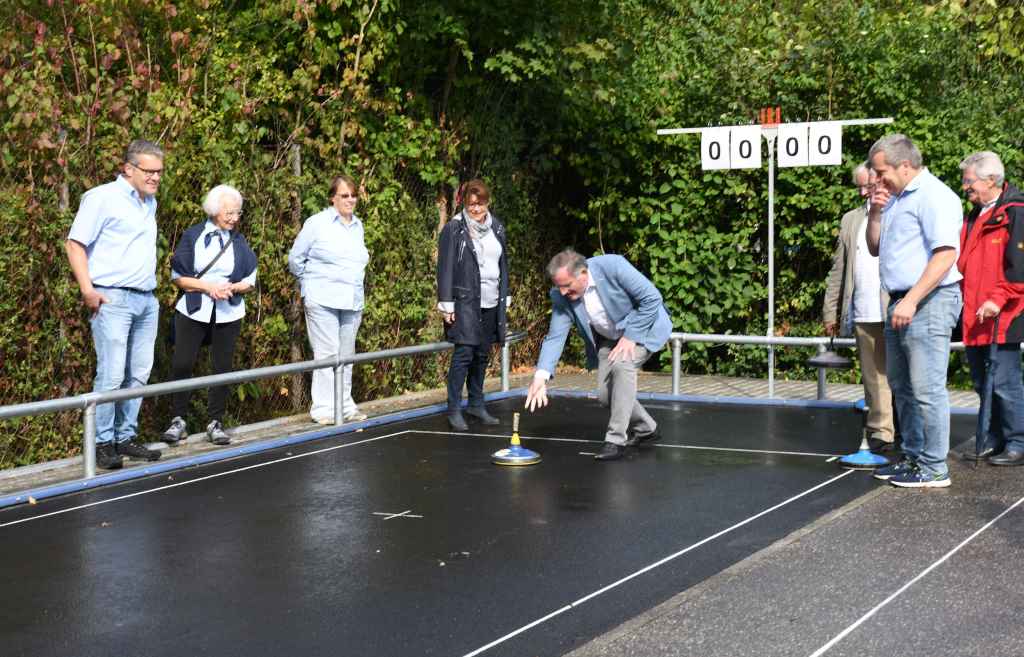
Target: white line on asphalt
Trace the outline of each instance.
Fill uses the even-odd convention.
[[[316,450],[239,468],[209,475],[186,481],[137,492],[51,512],[0,524],[0,528],[6,527],[27,522],[91,507],[131,498],[146,494],[170,489],[203,481],[296,459],[344,448],[372,442],[401,435],[410,432],[406,430],[391,434]]]
[[[744,526],[809,494],[835,482],[855,471],[849,470],[752,516],[653,563],[568,604],[481,647],[462,657],[474,657],[552,618],[577,607],[594,598],[704,545],[739,528]]]
[[[820,458],[833,457],[838,459],[839,455],[820,453],[788,451],[781,451],[735,448],[693,445],[681,445],[662,443],[649,443],[652,447],[672,449],[680,449],[703,450],[748,453],[770,455],[784,455],[816,457]],[[476,437],[502,438],[502,435],[475,433],[462,433],[441,431],[419,430],[409,430],[410,433],[414,433]],[[601,444],[604,440],[594,440],[529,436],[522,435],[521,440],[537,440],[555,442],[594,443]]]
[[[989,528],[1015,508],[1024,503],[1024,497],[1022,497],[955,547],[872,609],[813,653],[810,657],[819,657],[829,650],[840,641],[913,585],[951,557],[971,541]]]

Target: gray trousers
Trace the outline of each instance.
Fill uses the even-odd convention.
[[[636,345],[633,361],[618,360],[609,362],[608,355],[617,342],[596,335],[598,351],[598,390],[600,402],[611,410],[605,440],[618,445],[625,445],[630,434],[644,436],[654,432],[658,425],[637,400],[638,371],[651,355],[643,346]]]

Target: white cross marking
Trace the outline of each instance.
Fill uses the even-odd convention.
[[[423,518],[422,515],[411,514],[411,510],[407,510],[399,513],[373,512],[373,515],[383,516],[383,520],[389,520],[397,517],[418,518]]]

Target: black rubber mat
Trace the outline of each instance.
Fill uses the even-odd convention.
[[[489,454],[507,444],[512,411],[521,409],[521,398],[490,404],[504,424],[486,431],[471,423],[471,435],[449,434],[443,415],[406,421],[271,452],[0,512],[0,629],[4,655],[278,656],[283,655],[559,655],[718,572],[880,484],[865,473],[844,473],[826,458],[856,449],[860,420],[850,410],[651,402],[647,405],[662,427],[664,440],[613,463],[596,462],[587,454],[599,448],[607,415],[594,400],[556,397],[548,409],[522,418],[523,444],[543,454],[541,464],[520,468],[493,466]]]

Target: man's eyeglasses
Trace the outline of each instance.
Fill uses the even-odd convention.
[[[979,179],[975,178],[963,178],[962,181],[962,185],[966,187],[972,186],[974,183],[978,182]]]
[[[129,162],[128,164],[137,170],[143,173],[144,177],[148,179],[161,176],[164,170],[162,169],[146,169],[139,166],[133,163]]]

